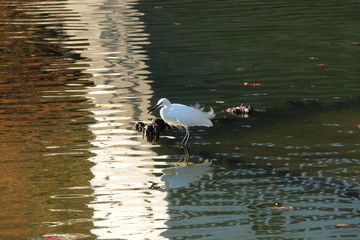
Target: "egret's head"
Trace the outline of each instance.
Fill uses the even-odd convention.
[[[150,113],[154,110],[161,107],[165,107],[171,105],[170,101],[169,100],[165,98],[161,98],[154,107],[151,108],[148,113]]]

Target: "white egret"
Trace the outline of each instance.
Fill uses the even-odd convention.
[[[161,98],[155,106],[149,110],[148,114],[149,113],[158,108],[161,108],[160,113],[162,119],[168,124],[172,126],[175,126],[181,129],[183,128],[186,130],[186,134],[184,138],[181,143],[182,146],[186,147],[190,138],[190,132],[189,128],[195,126],[203,126],[210,127],[214,124],[210,121],[214,116],[213,109],[208,113],[202,111],[202,110],[192,107],[180,104],[172,104],[169,100],[165,98]]]

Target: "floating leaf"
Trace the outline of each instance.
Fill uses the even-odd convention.
[[[246,86],[261,86],[264,84],[260,83],[254,83],[244,82],[243,85]]]
[[[348,224],[336,224],[337,227],[348,227],[350,225]]]
[[[292,210],[295,208],[291,207],[287,207],[277,206],[273,206],[272,209],[279,210],[283,210],[281,209],[288,210]]]

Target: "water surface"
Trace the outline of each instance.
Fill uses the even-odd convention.
[[[41,1],[5,1],[0,4],[1,18],[0,109],[1,113],[0,200],[3,210],[0,215],[0,238],[9,239],[288,239],[359,239],[359,233],[359,79],[359,3],[355,1],[330,1],[290,3],[281,0],[275,1],[138,1]],[[197,103],[213,108],[217,114],[213,128],[194,128],[189,147],[191,156],[186,164],[183,149],[177,147],[184,134],[176,130],[167,130],[157,143],[148,142],[134,128],[136,121],[148,122],[159,113],[148,115],[146,111],[162,97],[188,105]],[[242,104],[249,104],[259,111],[246,118],[228,115],[220,110]],[[260,83],[253,87],[245,83]]]

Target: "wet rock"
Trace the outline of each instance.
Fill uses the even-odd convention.
[[[158,118],[157,119],[153,119],[151,124],[155,126],[157,126],[159,132],[161,132],[171,127],[163,120]]]
[[[159,139],[160,133],[171,127],[163,120],[161,119],[153,119],[151,123],[146,124],[142,122],[137,122],[135,126],[135,130],[139,132],[142,132],[144,139],[146,136],[147,141],[151,142],[155,142]]]
[[[154,142],[158,139],[160,135],[160,130],[159,132],[158,126],[151,124],[147,124],[144,126],[143,133],[143,138],[146,137],[148,141],[153,142]]]
[[[139,132],[143,132],[143,131],[145,124],[142,122],[137,122],[135,126],[135,130]]]

